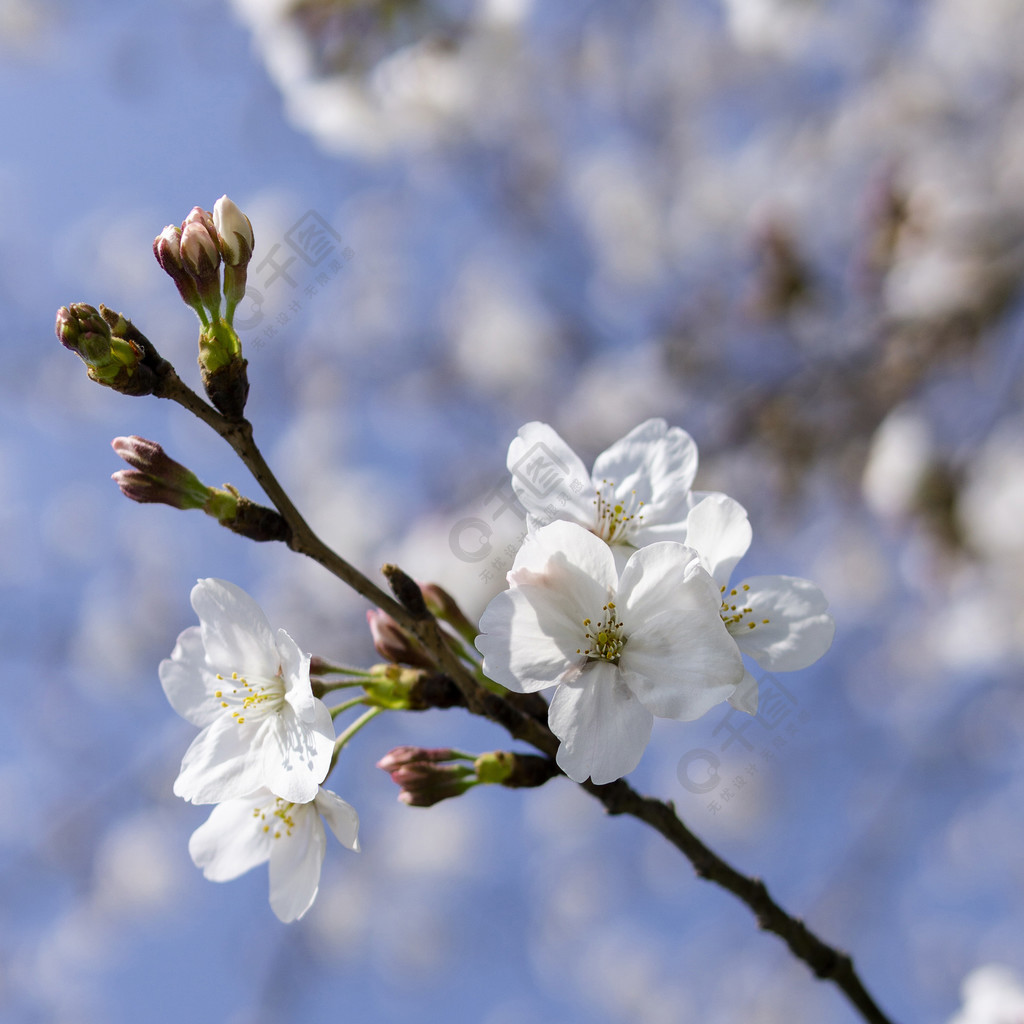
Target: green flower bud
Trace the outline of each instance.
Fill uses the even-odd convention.
[[[85,303],[73,303],[59,309],[56,318],[56,334],[62,345],[79,355],[85,363],[91,379],[126,394],[139,395],[152,394],[160,376],[168,367],[148,341],[127,319],[101,305],[99,310]]]
[[[482,784],[501,784],[511,775],[515,764],[515,755],[505,751],[493,751],[480,755],[474,762],[474,769],[476,773],[478,782]]]
[[[414,705],[412,692],[424,675],[423,670],[416,668],[404,668],[395,664],[373,666],[371,678],[363,683],[367,704],[386,708],[390,710],[419,710]]]

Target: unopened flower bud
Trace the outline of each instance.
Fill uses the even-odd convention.
[[[426,674],[423,669],[403,667],[393,663],[373,666],[370,676],[363,683],[365,694],[365,703],[391,710],[423,710],[422,706],[417,706],[414,702],[414,694],[422,677]]]
[[[389,615],[379,609],[369,609],[366,614],[375,648],[380,655],[392,662],[423,668],[435,668],[434,662],[419,644],[417,640],[405,630]]]
[[[448,761],[458,760],[464,756],[450,748],[421,748],[409,745],[405,745],[394,748],[383,758],[377,762],[377,767],[390,773],[396,769],[415,763],[440,763]]]
[[[224,266],[223,290],[226,306],[225,318],[229,324],[233,322],[234,311],[245,294],[247,277],[247,267],[254,249],[254,239],[251,222],[227,196],[223,195],[214,205],[213,216]]]
[[[207,487],[189,470],[169,457],[158,443],[136,436],[116,437],[112,442],[113,450],[134,469],[115,472],[112,477],[126,496],[137,502],[166,504],[179,509],[203,509],[215,492]]]
[[[398,769],[392,773],[392,780],[402,787],[397,799],[408,806],[429,807],[445,799],[460,796],[475,784],[471,768],[461,765],[415,765]]]
[[[229,484],[223,489],[207,487],[189,470],[169,457],[158,443],[136,436],[114,438],[111,446],[133,469],[115,472],[112,477],[126,497],[141,503],[159,503],[182,509],[201,509],[228,529],[257,541],[281,540],[287,542],[291,535],[290,527],[277,511],[256,504],[243,497]]]
[[[493,751],[480,755],[474,762],[474,768],[479,784],[502,784],[512,773],[516,759],[514,754],[504,751]]]
[[[172,278],[184,302],[194,310],[205,325],[207,319],[197,285],[191,274],[186,269],[181,256],[181,244],[182,232],[180,228],[174,225],[168,225],[154,241],[153,246],[154,255],[162,269]]]
[[[218,236],[221,254],[226,265],[235,267],[249,263],[254,247],[254,238],[251,223],[248,218],[227,195],[223,195],[214,205],[213,218]]]
[[[393,781],[400,786],[399,801],[411,806],[430,806],[444,799],[460,795],[476,783],[472,768],[465,764],[443,763],[454,760],[468,760],[469,756],[450,749],[427,749],[411,747],[401,747],[391,751],[377,766],[389,772]]]
[[[451,595],[439,585],[434,583],[420,583],[419,585],[428,610],[438,619],[447,623],[464,639],[472,646],[479,630],[468,618]]]
[[[102,306],[99,311],[86,303],[74,303],[59,309],[56,318],[56,334],[62,345],[79,355],[86,364],[90,378],[123,393],[135,395],[151,394],[158,382],[159,372],[166,366],[149,343],[126,319]]]
[[[221,292],[219,270],[221,259],[217,230],[211,213],[197,206],[189,214],[181,225],[180,255],[183,265],[195,282],[203,303],[213,318],[219,317]]]

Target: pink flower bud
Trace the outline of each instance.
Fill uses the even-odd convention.
[[[202,484],[192,472],[169,457],[159,444],[137,436],[117,437],[112,442],[112,448],[134,469],[115,472],[112,477],[126,497],[141,503],[160,503],[181,509],[194,509],[205,508],[214,491]]]
[[[181,255],[181,246],[182,230],[174,225],[167,225],[154,241],[153,246],[154,255],[162,269],[171,277],[178,289],[183,301],[198,313],[202,312],[202,304],[196,283],[185,267]]]
[[[380,655],[389,661],[416,667],[431,669],[435,667],[434,662],[420,646],[418,642],[389,615],[379,609],[369,609],[366,614],[375,648]]]
[[[377,762],[377,767],[390,773],[401,767],[420,762],[437,763],[460,759],[459,753],[449,748],[421,748],[405,745],[393,749],[383,758]]]

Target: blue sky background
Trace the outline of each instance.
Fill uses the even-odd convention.
[[[1022,600],[1024,425],[1019,414],[1024,315],[1019,290],[1024,221],[1022,18],[1013,4],[944,1],[933,5],[735,0],[637,5],[496,3],[433,5],[417,32],[402,25],[365,44],[366,72],[336,75],[326,49],[280,26],[272,3],[0,2],[0,7],[0,292],[6,313],[0,381],[0,635],[7,660],[0,780],[0,1017],[13,1022],[324,1021],[527,1023],[852,1022],[854,1014],[725,893],[700,881],[662,839],[632,821],[610,820],[566,779],[526,793],[481,789],[427,811],[403,808],[375,761],[400,742],[484,750],[509,745],[493,727],[458,712],[384,716],[357,737],[330,781],[361,812],[361,854],[330,847],[317,904],[298,925],[282,926],[268,909],[264,868],[224,886],[206,882],[187,856],[187,838],[207,814],[172,797],[171,784],[192,730],[165,705],[155,668],[193,618],[187,595],[197,577],[224,577],[246,588],[306,650],[348,662],[372,663],[362,603],[316,566],[271,545],[253,545],[196,514],[128,503],[110,481],[115,435],[152,437],[209,483],[261,495],[225,444],[176,406],[99,389],[52,335],[55,309],[71,301],[102,302],[129,315],[194,385],[195,321],[151,256],[152,237],[227,191],[252,218],[259,261],[309,209],[333,227],[353,255],[327,282],[265,283],[265,322],[244,337],[252,389],[248,411],[266,455],[321,535],[369,573],[386,560],[449,585],[476,614],[499,585],[519,522],[509,512],[495,520],[493,565],[459,560],[448,537],[461,518],[493,515],[509,440],[528,419],[550,421],[587,460],[649,415],[689,429],[702,449],[701,487],[728,490],[749,509],[756,540],[738,571],[813,577],[833,600],[837,641],[818,666],[782,678],[792,709],[775,731],[756,720],[729,746],[727,709],[690,725],[662,722],[632,782],[672,801],[696,832],[854,960],[895,1021],[948,1021],[967,973],[996,960],[1024,973]],[[688,791],[676,775],[682,758],[701,748],[721,755],[723,785],[710,795]],[[441,51],[416,49],[443,9],[460,30]],[[788,243],[810,287],[800,298],[779,285]],[[361,114],[344,88],[364,88]],[[886,198],[907,208],[886,222]]]

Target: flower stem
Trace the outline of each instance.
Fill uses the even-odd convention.
[[[351,708],[359,705],[363,703],[365,699],[365,695],[360,696],[346,701],[339,705],[330,709],[332,719],[337,717],[338,715]]]
[[[340,752],[349,741],[366,725],[374,718],[383,712],[386,709],[379,707],[374,707],[369,709],[362,715],[348,726],[337,738],[335,744],[335,751]]]
[[[343,675],[356,678],[371,678],[373,674],[366,670],[347,666],[337,665],[325,662],[321,658],[316,675],[323,675],[327,674],[338,675]]]
[[[339,680],[328,683],[318,682],[315,687],[318,696],[331,692],[342,689],[358,687],[362,687],[364,683],[360,680]]]

